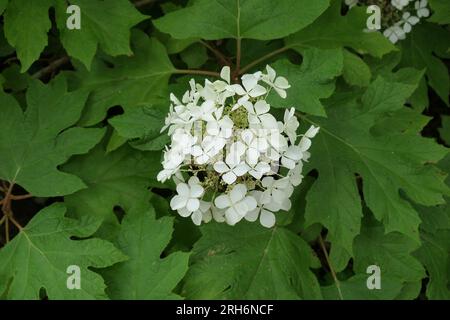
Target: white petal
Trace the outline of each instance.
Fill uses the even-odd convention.
[[[231,86],[232,90],[237,94],[241,96],[246,94],[246,92],[242,87],[241,85],[235,84]]]
[[[221,71],[220,73],[220,77],[228,83],[230,83],[230,67],[228,66],[224,66]]]
[[[274,84],[275,84],[276,87],[282,89],[286,89],[290,88],[290,86],[287,79],[281,76],[276,79]]]
[[[234,225],[242,219],[242,218],[234,208],[230,208],[226,210],[225,215],[226,220],[227,224],[232,225]]]
[[[192,213],[191,218],[194,224],[199,226],[200,224],[201,226],[202,217],[202,213],[199,211],[194,211],[196,212]]]
[[[252,141],[254,136],[251,130],[246,129],[241,133],[241,137],[245,144],[249,145]]]
[[[300,141],[298,147],[300,147],[300,148],[302,152],[307,151],[310,147],[312,143],[310,139],[306,137],[303,137]]]
[[[288,169],[294,169],[296,165],[296,162],[291,159],[284,157],[282,157],[281,162],[283,166],[284,167]]]
[[[276,87],[274,87],[275,90],[280,97],[284,99],[287,97],[287,94],[285,90],[284,89],[280,89]]]
[[[187,209],[188,208],[183,207],[183,208],[177,210],[178,214],[182,217],[189,217],[187,216],[191,215],[192,212]]]
[[[214,164],[214,170],[219,173],[224,173],[229,171],[230,169],[223,161],[219,161]]]
[[[266,65],[267,75],[269,80],[272,81],[275,79],[276,75],[276,74],[275,70],[268,65]]]
[[[247,187],[243,184],[237,184],[230,193],[230,195],[229,195],[232,202],[232,203],[236,203],[242,200],[246,195],[247,191]]]
[[[267,89],[260,85],[256,85],[256,87],[252,89],[249,93],[250,96],[254,98],[257,97],[261,96],[267,93]]]
[[[178,195],[180,195],[182,197],[189,197],[190,191],[188,184],[184,183],[179,183],[176,188]]]
[[[266,113],[270,110],[270,105],[264,101],[262,100],[260,100],[255,103],[254,108],[257,115],[260,115]]]
[[[185,207],[187,203],[188,198],[181,196],[177,195],[173,197],[170,202],[170,206],[172,209],[173,210],[177,210]]]
[[[188,200],[186,206],[187,210],[190,210],[188,211],[193,212],[199,209],[200,205],[200,201],[197,199],[192,198]]]
[[[248,92],[253,89],[257,86],[257,77],[256,79],[253,75],[247,74],[246,74],[241,77],[242,83],[246,91]]]
[[[310,138],[314,138],[317,133],[319,132],[320,128],[320,127],[311,126],[307,131],[304,136]]]
[[[245,163],[240,163],[232,170],[235,175],[239,177],[242,176],[247,173],[250,169],[250,167]]]
[[[223,181],[228,184],[232,184],[236,181],[237,177],[231,170],[230,172],[228,172],[222,176]]]
[[[231,206],[232,204],[229,199],[228,195],[221,195],[217,197],[214,202],[215,206],[219,209],[223,209]]]
[[[270,228],[274,226],[275,224],[276,219],[274,214],[271,212],[263,209],[261,212],[260,219],[260,221],[261,225],[267,228]]]
[[[251,196],[247,196],[243,201],[245,204],[247,208],[247,211],[253,210],[257,207],[257,203],[256,199]]]
[[[259,116],[259,118],[264,128],[271,130],[278,130],[278,124],[276,120],[273,115],[267,113]]]
[[[251,165],[253,166],[257,164],[259,159],[260,153],[259,151],[253,148],[249,148],[247,151],[246,158],[247,162]]]
[[[194,198],[198,198],[201,197],[204,191],[204,188],[200,185],[192,185],[191,188],[190,193],[190,197]]]
[[[295,161],[297,161],[301,160],[302,156],[302,151],[300,147],[298,146],[290,146],[286,152],[285,152],[284,156]]]
[[[248,212],[247,213],[244,218],[248,221],[253,222],[257,220],[260,210],[261,209],[257,208]]]

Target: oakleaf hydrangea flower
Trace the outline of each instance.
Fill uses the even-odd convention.
[[[384,7],[380,8],[382,16],[381,19],[381,26],[383,35],[393,43],[395,43],[406,38],[406,34],[412,32],[413,26],[419,23],[421,18],[425,18],[430,15],[430,11],[428,8],[428,0],[385,0]],[[345,0],[345,3],[350,9],[356,5],[360,4],[362,5],[369,6],[373,5],[380,6],[380,0]],[[373,30],[364,30],[368,32]]]
[[[296,117],[294,108],[285,111],[282,121],[276,118],[271,112],[271,105],[265,100],[269,94],[277,94],[284,99],[290,86],[287,79],[276,74],[275,70],[267,65],[266,73],[260,72],[241,76],[242,84],[230,84],[230,67],[224,67],[220,73],[221,79],[213,82],[206,80],[203,85],[191,80],[188,89],[181,99],[170,93],[171,104],[162,131],[166,131],[172,140],[165,148],[162,164],[162,169],[157,176],[158,181],[164,182],[171,178],[175,181],[177,194],[170,201],[170,207],[183,217],[190,217],[195,225],[212,221],[234,225],[242,220],[257,221],[263,226],[269,228],[275,225],[277,213],[291,209],[290,197],[295,187],[301,184],[303,178],[302,171],[304,161],[308,161],[313,138],[319,131],[318,127],[310,126],[304,134],[298,134],[300,123]]]

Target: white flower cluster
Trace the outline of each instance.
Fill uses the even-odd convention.
[[[172,103],[162,131],[167,129],[172,142],[164,151],[163,170],[159,172],[157,179],[162,182],[172,177],[176,184],[177,195],[171,199],[170,207],[184,217],[191,217],[196,225],[213,220],[233,225],[243,219],[254,222],[258,219],[263,226],[270,228],[275,224],[275,213],[281,210],[289,210],[291,206],[290,197],[293,192],[293,187],[301,183],[303,162],[308,160],[311,140],[320,129],[312,125],[303,136],[297,134],[299,123],[295,115],[295,109],[286,110],[283,121],[278,121],[270,112],[270,106],[266,101],[267,96],[272,89],[282,98],[286,98],[286,89],[291,88],[286,78],[278,76],[271,67],[267,65],[265,73],[244,74],[241,79],[243,85],[230,83],[230,67],[224,67],[220,74],[222,79],[214,82],[206,80],[203,86],[191,79],[190,88],[179,101],[172,93],[170,99]]]
[[[382,34],[394,44],[400,40],[405,39],[407,33],[411,32],[413,26],[419,22],[421,18],[425,18],[430,15],[430,11],[428,8],[428,4],[427,0],[391,0],[390,2],[391,6],[397,10],[401,11],[401,18],[396,21],[391,21],[391,25],[387,26]],[[354,6],[360,2],[365,2],[370,5],[371,1],[357,0],[345,0],[345,2],[350,8]],[[410,13],[411,9],[415,11],[415,15]]]

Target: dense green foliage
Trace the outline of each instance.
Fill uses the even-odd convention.
[[[379,32],[364,32],[367,16],[364,6],[348,10],[341,0],[166,0],[0,0],[2,19],[0,38],[1,76],[0,117],[0,299],[278,299],[450,299],[450,178],[450,106],[450,0],[428,0],[432,15],[414,27],[404,40],[394,45]],[[156,181],[167,136],[159,134],[169,107],[169,93],[183,94],[191,77],[215,79],[223,65],[230,65],[234,81],[245,73],[263,69],[267,63],[292,84],[285,101],[272,93],[267,99],[275,109],[295,107],[303,130],[312,124],[322,127],[313,144],[303,183],[294,190],[292,210],[279,214],[276,226],[270,229],[244,221],[233,227],[213,222],[198,227],[171,211],[168,204],[175,185]],[[66,25],[68,3],[81,7],[81,30],[69,30]],[[373,265],[381,267],[381,289],[368,290],[366,267]],[[69,265],[79,265],[81,272],[81,289],[69,290],[66,285]]]

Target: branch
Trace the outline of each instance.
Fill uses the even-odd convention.
[[[182,69],[178,69],[173,73],[178,74],[187,74],[198,75],[202,75],[216,77],[220,78],[220,74],[217,72],[210,71],[204,70],[200,70]]]
[[[200,40],[200,43],[203,45],[212,52],[221,63],[225,66],[231,66],[232,63],[231,62],[224,54],[204,40]]]
[[[9,215],[7,218],[7,222],[8,220],[8,219],[15,225],[17,229],[19,229],[20,232],[21,230],[22,232],[23,228],[20,224],[21,223],[18,223],[12,215]]]
[[[10,201],[12,190],[14,186],[14,182],[10,182],[10,184],[4,197],[2,205],[2,210],[4,214],[7,214],[8,209],[9,209],[8,207],[10,203]]]
[[[134,6],[138,8],[141,7],[145,6],[145,5],[153,3],[157,1],[158,0],[139,0],[135,2],[134,1]]]
[[[243,74],[255,66],[268,59],[274,56],[290,49],[291,48],[286,46],[279,49],[273,51],[255,60],[244,67],[240,70],[239,75]]]
[[[58,59],[49,64],[48,66],[40,70],[34,74],[33,73],[32,77],[37,79],[41,78],[46,75],[46,74],[51,73],[56,70],[63,65],[69,62],[70,60],[71,59],[67,56],[65,56],[63,57]]]
[[[340,283],[333,268],[331,263],[329,259],[328,253],[325,246],[322,236],[319,233],[319,237],[318,240],[325,257],[327,263],[333,278],[340,298],[340,300],[344,300],[342,294],[340,286]]]
[[[11,195],[11,199],[14,200],[22,200],[30,198],[34,197],[33,196],[32,194],[26,194],[24,195]]]

